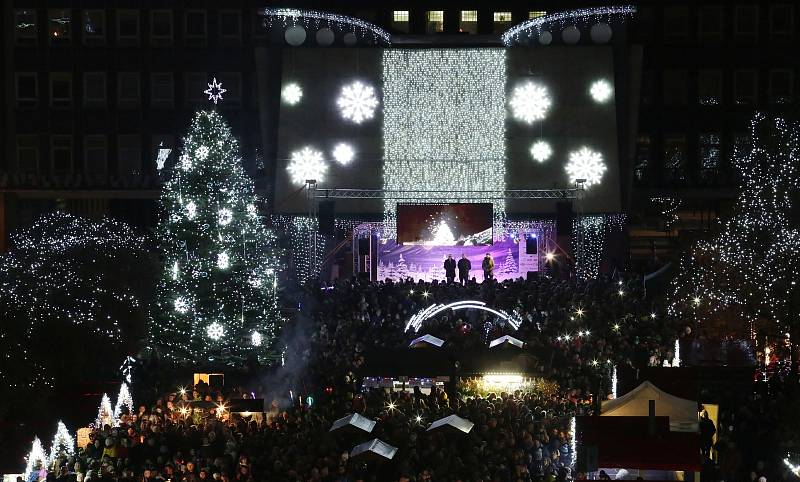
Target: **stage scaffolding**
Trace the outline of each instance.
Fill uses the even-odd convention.
[[[527,189],[487,191],[448,191],[448,202],[470,202],[476,200],[482,201],[493,200],[529,199],[571,200],[577,221],[578,231],[574,233],[575,259],[580,259],[584,237],[581,219],[583,212],[582,200],[585,189],[585,180],[579,178],[575,183],[574,187],[557,189]],[[436,202],[446,202],[434,196],[442,193],[423,190],[394,190],[372,189],[336,188],[320,188],[315,180],[306,180],[306,192],[309,218],[318,222],[318,200],[333,199],[370,199],[417,203]],[[309,244],[309,258],[312,266],[316,266],[318,253],[317,236],[312,232]]]

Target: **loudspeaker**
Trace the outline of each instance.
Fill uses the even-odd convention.
[[[369,244],[370,242],[370,238],[359,238],[358,241],[358,253],[360,256],[369,255],[370,253],[370,248]]]
[[[539,272],[537,271],[527,271],[527,281],[537,281],[539,278]]]
[[[556,204],[556,231],[558,236],[571,236],[573,231],[573,225],[574,213],[572,210],[572,203],[563,201]]]
[[[538,254],[538,240],[536,236],[531,234],[526,234],[526,254],[531,255]]]
[[[318,208],[319,233],[325,235],[335,235],[335,201],[329,200],[325,201],[320,201]]]

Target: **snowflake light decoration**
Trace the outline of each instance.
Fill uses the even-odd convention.
[[[213,78],[212,83],[208,83],[208,88],[203,92],[208,95],[208,100],[214,101],[215,106],[223,97],[221,95],[228,91],[223,88],[221,83],[217,82],[216,78]]]
[[[296,83],[289,83],[282,89],[281,93],[281,97],[284,103],[291,105],[296,105],[301,99],[303,95],[302,88]]]
[[[184,171],[188,171],[193,167],[193,163],[189,155],[185,153],[181,155],[180,160],[180,166]]]
[[[259,332],[255,331],[254,330],[251,337],[251,341],[253,346],[260,347],[262,343],[262,336]]]
[[[202,161],[206,159],[208,157],[210,150],[207,146],[202,146],[198,147],[195,154],[197,158],[201,160]]]
[[[209,338],[216,341],[221,339],[224,335],[224,326],[217,322],[214,322],[207,326],[206,332]]]
[[[189,201],[186,205],[185,207],[186,213],[188,219],[191,220],[195,218],[197,214],[197,205],[193,202],[195,201]]]
[[[374,88],[356,80],[352,84],[344,86],[337,101],[342,117],[355,123],[360,124],[365,120],[370,119],[374,116],[374,112],[378,104]]]
[[[223,226],[227,225],[231,223],[233,218],[233,213],[230,209],[224,208],[218,211],[218,223]]]
[[[323,160],[322,153],[309,147],[306,147],[291,154],[291,161],[287,168],[289,172],[292,182],[296,184],[305,184],[306,181],[312,179],[318,182],[324,180],[328,167],[327,163]]]
[[[218,268],[223,269],[227,269],[230,265],[230,259],[229,255],[225,252],[224,252],[217,254],[217,264]]]
[[[178,297],[175,301],[174,303],[174,307],[176,311],[182,314],[186,313],[188,311],[189,305],[187,301],[182,297]]]
[[[541,163],[547,160],[551,157],[552,153],[552,149],[550,145],[545,141],[540,140],[534,143],[531,147],[530,152],[533,159]]]
[[[604,103],[608,101],[612,96],[613,90],[610,83],[604,79],[600,79],[592,83],[590,87],[590,94],[594,101],[598,103]]]
[[[334,158],[338,163],[342,165],[346,165],[350,163],[353,159],[355,154],[353,148],[349,144],[343,143],[338,143],[334,148],[332,153]]]
[[[249,217],[254,219],[258,217],[258,212],[256,206],[253,204],[248,204],[246,207],[246,212]]]
[[[603,161],[603,156],[598,152],[592,150],[587,147],[584,147],[579,150],[570,153],[568,163],[565,168],[571,183],[579,179],[585,179],[584,187],[589,187],[601,182],[603,175],[607,168]]]
[[[548,111],[552,104],[552,101],[547,89],[543,86],[528,80],[514,89],[509,103],[514,117],[519,120],[530,124],[546,117]]]

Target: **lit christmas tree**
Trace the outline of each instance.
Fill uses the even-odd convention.
[[[59,421],[57,425],[57,430],[52,443],[49,459],[49,464],[51,464],[58,458],[64,456],[66,457],[73,456],[75,452],[75,440],[70,434],[63,422]]]
[[[731,216],[720,224],[718,231],[711,239],[697,243],[680,261],[678,274],[671,284],[675,294],[671,309],[674,315],[699,322],[724,322],[729,330],[731,321],[752,329],[757,321],[777,322],[781,328],[791,332],[790,315],[799,305],[797,280],[800,275],[800,264],[797,254],[800,249],[800,234],[791,221],[793,195],[800,186],[800,128],[798,124],[757,114],[751,124],[748,145],[736,149],[733,162],[742,175],[741,191]]]
[[[31,450],[26,458],[26,467],[23,476],[23,480],[27,481],[30,480],[38,480],[38,476],[34,474],[43,469],[46,469],[48,465],[48,460],[43,447],[39,438],[37,436],[33,441]]]
[[[503,264],[502,268],[501,273],[505,274],[509,274],[509,275],[518,273],[518,269],[515,259],[514,261],[513,253],[510,247],[507,251],[507,255]]]
[[[123,407],[127,408],[128,414],[134,414],[134,404],[130,390],[127,383],[122,383],[120,389],[115,406],[114,411],[114,417],[118,422],[122,412]]]
[[[160,253],[163,266],[156,309],[149,330],[151,348],[158,350],[161,356],[177,361],[199,362],[215,359],[239,364],[249,357],[262,357],[269,349],[280,321],[277,293],[277,277],[279,254],[275,234],[265,227],[259,214],[253,183],[243,170],[237,142],[222,116],[214,111],[201,111],[196,114],[183,144],[183,151],[163,187],[161,196],[162,218],[159,228]]]
[[[405,260],[401,253],[398,261],[395,274],[398,281],[404,281],[409,275],[409,270]]]
[[[95,427],[102,428],[107,425],[112,427],[116,425],[116,421],[114,417],[114,413],[112,409],[110,399],[106,393],[104,393],[101,400],[101,403],[98,410],[98,414],[95,421]]]

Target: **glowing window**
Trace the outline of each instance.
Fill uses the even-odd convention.
[[[409,22],[409,11],[407,10],[395,10],[393,13],[393,21],[396,22]]]
[[[534,19],[542,17],[546,15],[548,13],[545,11],[529,11],[528,18],[530,19]]]
[[[494,17],[494,22],[511,22],[512,20],[512,16],[511,12],[505,11],[503,12],[494,12],[493,19]]]

